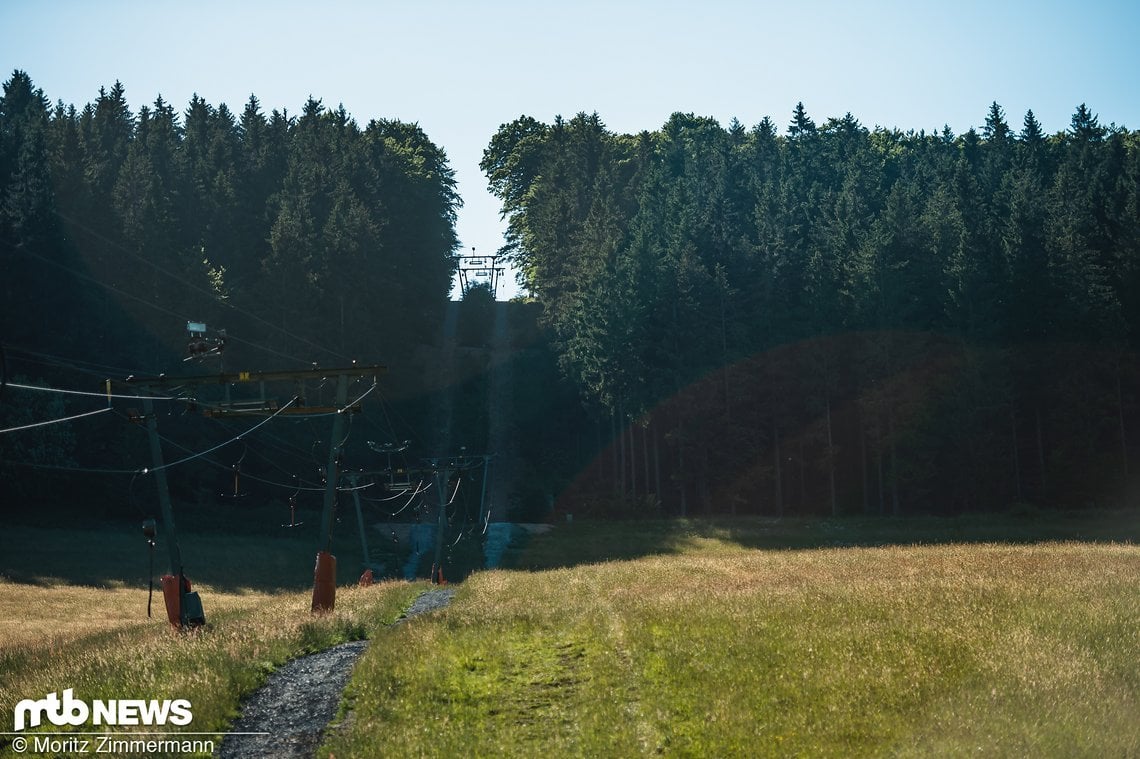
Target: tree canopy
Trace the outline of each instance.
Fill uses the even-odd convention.
[[[960,135],[867,128],[850,114],[817,123],[799,102],[782,135],[768,118],[750,130],[690,114],[675,113],[659,130],[632,135],[612,133],[594,113],[544,124],[527,115],[503,125],[489,143],[482,165],[510,227],[504,252],[513,258],[555,338],[560,363],[598,419],[615,418],[613,461],[600,461],[590,487],[645,497],[669,510],[735,511],[738,503],[761,513],[959,511],[1024,502],[1082,504],[1124,494],[1137,411],[1135,397],[1140,257],[1140,134],[1102,124],[1082,103],[1068,130],[1046,137],[1031,110],[1016,134],[998,103],[991,104],[981,129]]]
[[[364,364],[406,363],[419,345],[436,339],[457,263],[455,222],[460,200],[446,154],[417,125],[379,118],[362,127],[341,107],[331,109],[311,96],[298,115],[276,110],[266,113],[254,95],[237,112],[194,96],[182,113],[161,97],[133,114],[119,81],[82,107],[50,102],[25,72],[15,71],[2,87],[0,118],[0,342],[31,384],[93,390],[106,378],[218,371],[220,363],[180,370],[188,345],[188,321],[227,331],[223,365],[229,371],[342,366],[357,358]],[[19,495],[49,496],[54,487],[79,489],[76,470],[118,471],[128,462],[146,461],[139,437],[118,420],[87,423],[81,440],[64,424],[0,437],[0,470],[5,508],[20,509]],[[40,419],[64,416],[79,400],[75,396],[51,406],[7,395],[0,409],[0,430],[27,422],[29,407],[41,410]],[[285,483],[310,460],[311,432],[296,428]],[[208,448],[227,430],[186,427],[178,445]],[[122,508],[121,491],[113,490],[99,508]],[[203,470],[202,477],[216,482],[217,473]],[[180,495],[197,497],[189,484]]]
[[[108,363],[164,369],[170,354],[155,354],[153,340],[178,354],[187,318],[226,328],[249,361],[324,362],[389,355],[430,334],[450,290],[457,244],[454,225],[460,201],[446,155],[415,125],[379,118],[362,127],[341,108],[330,109],[311,97],[297,116],[275,109],[267,115],[254,95],[238,114],[194,96],[182,114],[161,98],[132,114],[118,81],[81,109],[59,103],[53,108],[24,71],[16,71],[5,84],[0,107],[0,238],[4,272],[3,336],[8,342],[27,346],[39,343],[44,326],[54,325],[56,351],[98,346]]]

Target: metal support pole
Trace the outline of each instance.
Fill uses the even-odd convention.
[[[481,489],[479,515],[479,522],[485,524],[484,510],[486,503],[487,484],[489,477],[489,471],[491,455],[484,455],[484,459],[483,480]],[[489,509],[487,513],[489,519]]]
[[[142,401],[152,456],[153,466],[151,472],[154,476],[163,520],[163,529],[170,558],[171,574],[175,579],[178,597],[178,618],[176,623],[179,628],[193,627],[204,624],[205,620],[200,600],[197,593],[189,593],[186,585],[181,555],[177,539],[172,507],[159,435],[157,429],[157,420],[152,401],[149,397],[144,397]]]
[[[438,583],[442,570],[444,535],[447,524],[447,495],[446,491],[450,476],[450,471],[446,465],[441,470],[437,470],[435,474],[437,490],[439,495],[439,507],[436,542],[435,558],[431,580],[433,584]]]
[[[230,385],[258,382],[261,407],[252,413],[265,413],[268,405],[265,389],[265,382],[291,381],[300,383],[307,379],[314,380],[337,376],[337,406],[326,473],[327,477],[314,582],[314,611],[331,610],[335,594],[335,560],[329,553],[338,479],[337,462],[344,432],[344,414],[360,408],[347,409],[348,378],[384,373],[386,366],[352,366],[329,370],[317,368],[294,371],[247,371],[226,373],[223,367],[220,373],[185,377],[128,377],[123,383],[140,389],[140,393],[175,387],[205,385],[223,385],[226,402],[224,410],[233,413],[241,412],[230,407]],[[151,400],[144,398],[143,404],[154,460],[154,469],[171,559],[171,571],[182,581],[182,564],[174,529],[174,522],[162,460],[161,450]],[[184,589],[180,591],[182,601],[190,600],[194,617],[187,618],[187,603],[181,604],[184,620],[193,619],[201,622],[203,617],[196,593],[186,593]],[[304,398],[300,397],[298,413],[316,413],[316,409],[304,404]],[[277,413],[285,412],[286,407],[282,407]],[[291,517],[291,526],[296,521]]]
[[[350,480],[358,525],[362,550],[363,563],[365,569],[371,568],[370,556],[366,536],[366,532],[365,523],[363,517],[359,494],[357,487],[358,478],[354,475]]]
[[[171,575],[178,576],[182,575],[183,567],[177,539],[172,507],[165,470],[160,438],[157,429],[157,421],[151,399],[144,396],[142,403],[151,450],[153,466],[152,473],[155,479],[163,522],[163,529],[170,558]]]
[[[337,381],[336,402],[338,410],[334,419],[328,461],[326,468],[326,484],[321,522],[320,542],[317,553],[317,563],[314,576],[314,586],[312,608],[313,613],[331,612],[335,606],[335,559],[331,554],[331,536],[338,479],[338,460],[342,439],[347,400],[347,375],[340,374]]]
[[[331,537],[338,476],[337,463],[342,439],[344,423],[344,411],[335,415],[331,436],[329,454],[326,470],[326,484],[321,522],[320,542],[317,551],[329,551],[331,546]],[[347,403],[347,375],[340,375],[337,380],[336,403],[338,409],[344,409]]]

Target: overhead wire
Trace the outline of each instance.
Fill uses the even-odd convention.
[[[143,475],[169,468],[198,459],[231,473],[233,467],[207,457],[209,454],[246,437],[273,419],[276,414],[241,432],[227,440],[204,451],[195,451],[159,433],[159,439],[172,446],[191,455],[159,467],[137,467],[129,469],[88,467],[15,461],[3,459],[0,463],[7,465],[53,471],[63,471],[81,473],[116,475]],[[284,488],[321,492],[325,488],[313,486],[306,487],[293,484],[285,484],[244,472],[242,476],[256,482]],[[124,420],[130,421],[129,417],[109,407],[72,417],[12,429],[23,429],[111,411]],[[278,413],[288,407],[294,401],[289,401]]]
[[[353,492],[368,489],[378,484],[374,481],[361,485],[353,485],[349,487],[338,487],[337,492]]]
[[[74,390],[30,385],[19,383],[8,383],[9,387],[26,390],[50,392],[51,393],[117,399],[145,399],[170,401],[183,399],[179,396],[148,396]]]
[[[396,407],[386,396],[383,388],[379,388],[379,393],[381,402],[380,407],[388,423],[389,428],[392,433],[392,439],[397,440],[401,438],[395,432],[395,426],[388,411],[390,405],[391,411],[397,418],[408,432],[408,438],[415,441],[418,446],[422,447],[422,441],[416,433],[415,428],[401,415]]]
[[[393,517],[398,516],[406,510],[415,500],[414,494],[402,507],[393,512],[385,512],[389,517]]]
[[[16,461],[5,459],[0,459],[0,464],[12,466],[53,471],[59,471],[92,474],[115,475],[137,475],[142,471],[138,468],[128,469],[115,469],[73,466]]]
[[[291,406],[298,399],[294,397],[273,414],[252,427],[233,438],[203,451],[173,462],[164,464],[156,467],[145,468],[142,473],[146,474],[168,469],[207,455],[234,442],[241,440],[245,437],[271,421]]]
[[[359,403],[379,386],[378,382],[374,380],[372,386],[360,396],[343,408],[338,410],[337,413],[343,413]]]
[[[353,408],[378,387],[378,382],[374,379],[371,387],[357,398],[343,407],[339,408],[332,412],[317,414],[306,414],[305,417],[310,419],[316,416],[324,416],[345,413]],[[290,402],[276,411],[267,419],[260,424],[239,436],[239,438],[252,432],[282,412],[290,405],[297,401],[296,395]],[[286,470],[273,462],[268,458],[255,451],[255,455],[267,461],[273,466],[284,473],[301,482],[307,482],[294,473]],[[248,479],[280,487],[293,487],[293,485],[287,485],[243,473]],[[351,434],[353,415],[348,415],[349,428],[337,449],[343,449]],[[377,483],[373,482],[363,486],[347,488],[341,487],[336,488],[338,492],[348,492],[354,490],[362,490],[372,487]],[[306,487],[298,486],[300,489],[321,491],[324,487]],[[290,445],[299,452],[300,449]],[[312,456],[311,449],[308,454]],[[227,444],[223,443],[220,447]]]
[[[42,360],[23,358],[19,359],[21,362],[65,368],[81,373],[104,378],[113,373],[122,376],[128,376],[132,374],[141,374],[142,372],[121,367],[82,360],[62,357],[31,350],[23,347],[9,344],[6,348],[14,353],[35,357]]]
[[[315,485],[311,481],[301,477],[294,472],[287,469],[276,462],[273,458],[262,453],[253,446],[247,449],[260,459],[275,469],[291,477],[295,478],[300,482],[306,485]],[[285,450],[277,446],[268,445],[265,440],[261,440],[262,443],[281,451]],[[233,430],[229,429],[226,425],[222,424],[229,434],[232,434]],[[221,424],[223,420],[214,419],[212,420]],[[296,456],[296,454],[289,454],[285,452],[289,455]],[[262,435],[268,435],[268,433],[262,433]]]
[[[30,461],[21,461],[9,459],[0,459],[0,464],[11,466],[52,471],[108,475],[138,475],[141,471],[138,467],[129,469],[102,467],[90,467],[67,464],[54,464]],[[109,412],[119,413],[110,406],[77,415],[8,429],[0,432],[9,432],[43,426]]]
[[[431,482],[425,488],[423,479],[420,479],[414,491],[405,503],[398,509],[392,512],[384,511],[389,517],[397,516],[407,509],[420,495],[430,489]],[[384,499],[374,499],[362,498],[362,500],[374,503],[381,503],[400,498],[409,491],[405,490],[398,494],[390,498]]]
[[[270,480],[243,472],[241,477],[265,484],[290,489],[318,492],[323,492],[325,488],[313,486],[304,487],[294,484],[286,484]],[[222,470],[232,473],[232,466],[203,455],[201,457],[202,461]],[[159,433],[158,436],[160,440],[178,449],[188,453],[194,453],[193,449],[179,443]],[[263,424],[269,420],[263,420]]]
[[[33,462],[3,461],[7,464],[52,470],[107,474],[143,474],[170,468],[200,458],[218,466],[229,469],[226,465],[205,458],[208,454],[250,434],[277,416],[298,399],[294,399],[263,421],[226,442],[159,467],[136,469],[116,469],[40,464]],[[20,246],[10,246],[13,250],[24,253],[46,264],[65,271],[78,278],[169,315],[185,319],[184,315],[140,297]],[[15,350],[27,355],[46,360],[46,365],[57,366],[88,374],[98,374],[95,370],[77,364],[131,374],[130,370],[79,360],[71,360],[21,348]],[[254,314],[222,300],[223,304],[301,342],[326,350],[329,354],[350,360],[343,355],[269,322]],[[107,408],[63,418],[7,429],[0,432],[11,432],[59,423],[104,413],[112,409]],[[230,334],[229,339],[290,360],[307,363],[298,358]],[[36,390],[95,397],[108,397],[107,393],[100,393],[21,385],[21,389]],[[327,415],[343,413],[360,402],[379,387],[374,378],[373,385],[350,404]],[[110,398],[125,399],[180,400],[178,397],[140,396],[112,393]],[[165,274],[193,287],[193,285],[110,241],[107,241]],[[252,480],[281,487],[294,487],[251,475],[246,475]],[[163,437],[169,443],[183,450],[189,449]],[[342,448],[351,433],[351,423],[349,432],[342,442]],[[45,363],[26,358],[31,363]],[[6,364],[3,379],[7,379]],[[316,490],[323,488],[301,488]]]
[[[297,481],[293,483],[284,483],[255,475],[243,470],[241,474],[242,478],[267,485],[291,490],[311,492],[325,492],[325,486],[307,485],[298,485],[296,482],[310,482],[278,466],[284,474],[288,474]],[[208,457],[208,453],[223,447],[249,434],[259,427],[270,422],[272,416],[262,421],[254,427],[207,451],[188,456],[180,461],[184,462],[199,457],[204,462],[224,471],[232,473],[233,467],[224,463]],[[182,451],[194,454],[194,450],[171,439],[159,433],[158,437],[164,442]],[[121,473],[146,473],[145,470],[125,470]],[[349,492],[352,488],[336,487],[337,492]],[[371,483],[358,489],[366,489],[377,483]]]
[[[83,413],[55,419],[3,429],[0,429],[0,434],[10,433],[62,423],[93,416],[111,411],[109,407],[99,409]]]
[[[396,494],[386,498],[378,498],[362,499],[370,502],[381,503],[389,502],[401,498],[409,492],[417,490],[414,488],[405,488],[395,493]]]
[[[326,488],[317,486],[304,486],[293,483],[283,483],[254,475],[244,471],[243,470],[242,475],[243,478],[263,484],[290,490],[312,492],[323,492]],[[203,461],[222,470],[232,472],[232,468],[223,463],[208,457],[203,457]],[[188,452],[192,450],[166,438],[163,438],[164,441],[175,447]]]

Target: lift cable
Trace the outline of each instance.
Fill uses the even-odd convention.
[[[370,388],[350,403],[347,404],[344,408],[338,409],[337,414],[344,413],[357,405],[366,397],[371,393],[378,388],[379,384],[375,379],[370,387]]]
[[[392,439],[397,440],[402,438],[395,434],[395,426],[389,413],[389,407],[392,413],[408,433],[406,437],[416,442],[422,447],[423,442],[416,433],[416,428],[403,417],[390,399],[386,397],[383,389],[381,387],[380,391],[381,409],[392,433]]]
[[[385,498],[362,498],[362,500],[375,503],[384,503],[400,499],[411,492],[415,495],[419,493],[419,485],[422,485],[422,479],[416,488],[404,488],[394,493],[395,494]]]
[[[77,473],[111,475],[138,475],[141,470],[137,468],[129,469],[114,469],[46,464],[31,462],[14,461],[7,459],[0,459],[0,464],[19,467],[52,471],[72,472]]]
[[[250,452],[270,466],[306,485],[315,485],[315,483],[300,477],[294,472],[284,467],[271,457],[254,448],[248,448]],[[289,452],[279,445],[274,445],[268,442],[264,437],[270,437],[269,433],[265,432],[260,437],[261,444],[294,458],[302,458],[295,453]],[[209,417],[216,422],[226,430],[226,434],[233,434],[233,430],[220,419]],[[319,487],[314,487],[315,491],[324,489]],[[244,472],[243,476],[252,477]]]
[[[304,486],[293,483],[283,483],[254,475],[242,470],[242,478],[275,487],[297,491],[316,492],[324,492],[326,488],[317,486]],[[232,466],[208,457],[203,454],[197,454],[202,457],[202,461],[222,470],[232,473]],[[164,442],[184,452],[193,453],[193,449],[183,445],[159,433],[158,437]],[[236,437],[210,450],[215,450],[240,438]],[[299,482],[307,482],[294,474],[285,471]],[[338,492],[344,492],[350,489],[338,487]],[[123,473],[139,472],[142,470],[128,470]],[[246,435],[252,432],[252,428],[241,434]],[[270,419],[265,419],[260,424],[266,424]]]
[[[271,421],[295,403],[298,399],[294,397],[273,414],[235,437],[199,453],[188,456],[173,462],[156,467],[144,468],[143,473],[146,474],[171,468],[207,455],[245,437]]]
[[[0,434],[15,432],[71,421],[104,413],[112,409],[109,407],[83,413],[66,417],[55,419],[14,427],[4,429],[0,429]]]
[[[241,477],[251,480],[278,487],[311,491],[316,492],[324,492],[324,487],[299,487],[295,484],[286,484],[266,479],[244,472]],[[203,462],[228,472],[232,473],[232,466],[206,456],[207,451],[186,458],[185,460],[197,457],[201,458]],[[179,450],[189,454],[195,454],[194,450],[158,432],[157,437],[163,442]],[[233,437],[224,443],[209,450],[213,451],[242,438],[252,432],[254,427]],[[134,422],[129,417],[116,411],[116,414],[125,420]],[[266,423],[270,420],[266,419],[260,422],[258,426]],[[146,473],[141,470],[135,469],[135,473]],[[137,423],[132,425],[138,427]]]
[[[74,359],[62,357],[31,350],[23,347],[9,344],[7,348],[10,352],[35,358],[20,358],[21,362],[62,368],[102,378],[112,374],[119,374],[123,376],[143,373],[136,370],[78,359]]]
[[[456,481],[456,485],[451,497],[447,503],[447,506],[451,506],[454,502],[459,491],[462,480],[460,476]]]
[[[155,396],[127,395],[114,393],[83,391],[38,386],[9,382],[8,387],[26,390],[41,391],[61,394],[118,399],[145,399],[169,401],[184,399],[178,396]]]

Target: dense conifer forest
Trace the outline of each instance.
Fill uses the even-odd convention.
[[[1009,508],[1114,506],[1132,503],[1140,435],[1140,134],[1108,123],[1082,104],[1066,130],[1048,135],[1030,111],[1015,128],[995,102],[978,131],[929,133],[866,127],[851,114],[817,124],[800,104],[784,126],[768,117],[752,128],[678,112],[655,132],[614,134],[596,113],[545,123],[523,115],[490,136],[482,167],[509,223],[506,246],[531,296],[517,306],[513,429],[521,459],[515,516],[543,518],[549,507],[601,515],[958,513]],[[361,128],[349,114],[311,97],[299,114],[265,110],[253,95],[239,113],[195,97],[182,109],[159,99],[133,113],[118,82],[81,108],[50,100],[19,70],[4,83],[0,122],[0,332],[10,379],[74,388],[76,381],[178,370],[189,318],[227,329],[226,366],[257,368],[333,365],[353,359],[409,364],[437,338],[456,265],[458,190],[445,153],[417,125],[378,119]],[[118,419],[0,437],[3,509],[82,492],[120,510],[126,472],[112,485],[83,471],[145,460],[145,439]],[[19,396],[10,390],[0,400],[0,429],[75,412],[73,401],[57,396]],[[276,442],[304,460],[313,434]],[[191,449],[210,444],[210,435],[186,428]],[[262,465],[290,468],[286,456]]]
[[[227,371],[342,366],[353,360],[383,364],[435,339],[455,268],[455,220],[460,201],[445,153],[415,124],[377,119],[361,127],[341,108],[331,109],[310,97],[299,114],[264,110],[252,95],[239,114],[195,96],[182,111],[160,98],[132,114],[123,85],[117,82],[83,107],[51,103],[26,73],[16,71],[4,84],[0,115],[0,334],[13,380],[98,391],[102,378],[219,371],[219,363],[185,365],[188,320],[206,323],[212,341],[226,328],[224,367]],[[83,508],[123,510],[126,488],[123,480],[75,469],[119,470],[147,462],[145,437],[119,419],[99,419],[0,436],[1,501],[12,510],[65,493],[85,493]],[[9,390],[0,404],[0,429],[74,413],[82,399]],[[285,435],[291,445],[260,466],[288,484],[289,471],[314,461],[307,450],[322,430]],[[176,436],[181,445],[197,449],[235,431],[186,429]],[[204,471],[216,495],[219,475]],[[162,409],[178,420],[184,409]]]
[[[562,369],[578,386],[593,415],[613,431],[615,445],[580,484],[585,492],[668,513],[865,514],[954,513],[1022,504],[1076,507],[1122,503],[1135,470],[1140,294],[1140,134],[1102,122],[1082,103],[1065,131],[1048,136],[1030,110],[1016,130],[994,102],[979,129],[960,134],[868,129],[850,114],[817,124],[799,103],[783,129],[768,117],[751,129],[679,112],[653,133],[615,134],[593,113],[547,124],[525,116],[501,127],[485,152],[483,167],[509,221],[508,246],[542,308]]]

